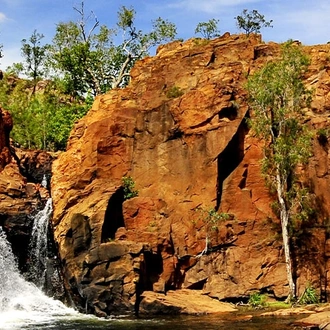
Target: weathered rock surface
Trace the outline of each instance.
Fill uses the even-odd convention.
[[[281,46],[273,43],[263,44],[258,36],[233,36],[227,35],[212,41],[189,40],[183,43],[175,42],[160,48],[157,55],[138,62],[131,71],[132,81],[127,88],[110,92],[97,98],[88,114],[74,126],[66,152],[60,155],[53,165],[52,189],[55,235],[68,283],[78,304],[99,315],[128,312],[138,309],[142,292],[151,291],[162,293],[175,289],[200,289],[210,297],[220,300],[241,300],[260,290],[282,300],[288,293],[288,289],[278,220],[269,206],[272,200],[260,174],[260,161],[262,154],[259,142],[249,131],[245,121],[249,114],[244,87],[247,75],[278,54]],[[318,214],[313,223],[305,225],[304,231],[296,245],[297,284],[299,293],[303,291],[308,281],[315,283],[325,297],[329,292],[327,287],[330,251],[329,237],[326,228],[330,209],[328,140],[315,140],[315,154],[305,175],[313,187],[319,207]],[[330,90],[329,78],[330,68],[328,61],[330,45],[304,47],[312,58],[311,68],[305,83],[316,92],[307,126],[317,130],[327,128]],[[202,208],[206,211],[214,207],[227,215],[212,231],[205,222],[205,212],[197,211]],[[139,193],[138,197],[124,201],[121,178],[130,175],[134,180]],[[208,253],[203,254],[207,234],[210,238]]]
[[[297,326],[303,326],[305,330],[306,329],[315,329],[326,330],[330,330],[330,312],[328,311],[323,311],[325,312],[321,312],[313,314],[294,323]]]
[[[222,313],[227,313],[236,311],[237,309],[230,304],[221,302],[211,298],[209,296],[201,294],[199,290],[185,290],[168,291],[165,296],[165,294],[148,291],[146,291],[142,294],[139,313],[143,315],[148,315],[167,314],[171,315],[180,314],[199,314]]]

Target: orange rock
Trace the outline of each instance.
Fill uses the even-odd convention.
[[[246,123],[249,111],[245,86],[247,76],[280,54],[280,45],[273,43],[261,43],[260,36],[226,35],[211,41],[188,40],[159,47],[157,56],[146,58],[136,63],[131,72],[131,82],[127,88],[113,90],[96,98],[91,110],[75,126],[71,134],[67,151],[59,156],[53,165],[52,189],[55,236],[65,268],[65,272],[77,294],[84,301],[87,294],[89,304],[109,314],[114,302],[118,311],[134,304],[143,290],[164,290],[186,288],[205,289],[210,296],[220,299],[245,299],[253,292],[261,290],[279,298],[287,297],[288,292],[279,221],[269,205],[273,199],[260,173],[261,143],[250,133]],[[306,224],[299,240],[295,241],[294,255],[297,272],[298,294],[302,293],[308,282],[313,282],[325,292],[330,292],[326,285],[328,263],[325,255],[326,223],[330,213],[328,142],[315,140],[313,157],[307,170],[301,174],[312,184],[318,208],[314,223]],[[305,82],[309,88],[314,89],[313,111],[307,124],[316,129],[327,128],[330,90],[328,57],[330,52],[330,45],[303,47],[311,57],[311,66]],[[137,254],[127,251],[117,257],[117,261],[98,259],[99,248],[113,239],[118,244],[140,243],[143,247]],[[216,208],[230,216],[219,223],[208,226],[198,210],[201,206],[205,210]],[[138,197],[125,201],[120,180],[125,176],[132,176],[139,193]],[[120,263],[121,284],[115,279],[116,269],[109,271],[114,261]],[[99,268],[94,277],[90,277],[91,269]],[[135,288],[132,284],[124,286],[134,278]]]

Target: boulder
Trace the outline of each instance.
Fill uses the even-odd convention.
[[[198,290],[179,290],[175,291],[169,291],[165,294],[155,293],[157,292],[146,291],[142,294],[141,298],[139,314],[144,315],[164,315],[187,314],[193,315],[219,313],[227,313],[237,311],[237,309],[232,305],[228,303],[224,303],[203,294]]]

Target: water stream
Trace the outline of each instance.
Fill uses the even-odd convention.
[[[28,279],[34,283],[38,288],[43,289],[45,284],[47,267],[48,239],[48,229],[49,219],[51,215],[52,211],[52,200],[51,198],[47,200],[45,208],[38,212],[34,218],[33,225],[29,247],[29,254],[28,271],[26,275]]]
[[[59,301],[57,301],[47,296],[34,284],[26,281],[19,272],[17,264],[10,245],[2,228],[0,226],[0,329],[23,329],[23,325],[47,323],[55,318],[62,318],[76,316],[80,315],[72,309],[68,308]]]

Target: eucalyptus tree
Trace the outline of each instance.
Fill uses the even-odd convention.
[[[129,72],[136,60],[146,56],[151,48],[163,42],[173,40],[176,35],[176,28],[174,24],[160,18],[152,22],[152,30],[146,33],[136,27],[135,23],[136,13],[134,9],[123,6],[118,11],[118,21],[114,27],[110,28],[105,25],[101,25],[95,14],[91,12],[86,15],[83,1],[80,7],[73,8],[79,14],[79,21],[58,23],[51,48],[51,61],[54,68],[62,73],[69,89],[78,94],[83,94],[89,91],[95,96],[113,88],[125,86],[129,80]]]
[[[261,14],[256,10],[249,11],[246,9],[244,9],[241,14],[236,17],[235,16],[237,26],[239,29],[244,31],[246,35],[248,35],[252,33],[260,33],[261,28],[266,27],[274,27],[271,25],[273,21],[274,20],[266,21],[265,16]]]
[[[195,34],[200,34],[206,39],[211,39],[220,36],[220,31],[218,28],[218,26],[219,20],[215,19],[210,19],[210,20],[206,22],[202,22],[198,23],[195,30]]]
[[[35,29],[29,39],[23,39],[22,42],[21,52],[25,63],[21,63],[15,64],[16,68],[20,68],[26,75],[27,77],[32,78],[33,84],[33,94],[35,93],[36,87],[38,81],[44,78],[45,72],[45,65],[47,57],[47,50],[49,46],[46,44],[42,45],[41,41],[44,37],[44,35],[37,32]]]
[[[256,134],[264,144],[264,156],[262,162],[262,170],[269,186],[277,197],[278,212],[280,217],[287,278],[290,290],[288,299],[296,299],[296,292],[292,265],[291,240],[295,222],[298,218],[302,218],[308,214],[307,204],[308,190],[299,179],[297,175],[297,168],[307,162],[311,154],[311,135],[303,119],[304,110],[310,104],[311,94],[303,84],[303,75],[309,66],[309,61],[300,48],[292,43],[287,43],[283,46],[281,58],[277,61],[269,62],[259,71],[249,78],[247,86],[250,97],[250,104],[252,111],[251,125]]]

